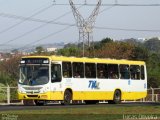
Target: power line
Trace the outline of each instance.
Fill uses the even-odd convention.
[[[95,29],[101,29],[108,30],[121,31],[133,31],[137,32],[135,31],[140,32],[160,32],[160,30],[156,30],[142,29],[129,29],[121,28],[117,28],[103,27],[95,26]]]
[[[1,31],[0,30],[0,34],[1,34],[8,31],[21,24],[31,18],[45,11],[53,6],[54,5],[50,5],[46,7],[33,14],[25,19],[24,19],[21,21],[5,29]],[[4,15],[2,14],[1,14],[2,16]]]
[[[68,29],[74,25],[70,26],[72,25],[68,25],[68,26],[56,32],[50,34],[42,38],[28,44],[20,48],[17,49],[25,50],[23,49],[26,47],[32,45],[38,42],[50,37],[64,31]],[[70,11],[62,15],[55,19],[53,20],[55,21],[61,18],[61,17],[65,17],[64,16],[71,13],[73,11]],[[83,5],[79,7],[77,8],[80,9]]]
[[[57,34],[62,32],[72,27],[73,26],[68,26],[56,32],[50,34],[42,38],[28,44],[22,47],[21,47],[17,49],[25,50],[25,47],[27,47],[41,41],[50,37]],[[137,31],[150,32],[160,32],[160,30],[141,30],[133,29],[129,29],[115,28],[101,27],[94,27],[97,29],[105,29],[109,30],[107,29],[112,30],[116,30],[129,31]]]
[[[150,7],[155,6],[153,7],[160,6],[160,4],[120,4],[116,3],[114,4],[101,4],[101,6],[120,6],[124,7],[127,6],[140,7]],[[69,6],[69,4],[56,4],[54,5],[61,6]],[[96,6],[96,4],[86,4],[84,5],[86,6]],[[74,5],[83,5],[85,4],[76,4]]]
[[[64,25],[68,25],[68,26],[61,30],[54,33],[52,33],[40,39],[26,45],[18,49],[24,50],[25,47],[32,45],[47,38],[59,33],[64,31],[73,26],[76,26],[73,24],[66,24]],[[116,30],[131,31],[139,31],[154,32],[160,32],[160,30],[144,30],[130,29],[115,28],[103,27],[97,27],[95,26],[96,29],[103,29],[112,30]],[[111,7],[105,9],[100,12],[101,13],[105,11],[106,10],[108,10],[114,7],[115,6],[111,6]],[[63,23],[59,24],[62,25],[62,24]]]
[[[17,37],[6,42],[1,44],[2,45],[0,46],[5,45],[10,42],[14,41],[25,36],[30,33],[32,33],[32,32],[37,30],[45,26],[50,23],[52,23],[57,20],[71,13],[73,11],[68,11],[70,12],[67,12],[60,16],[56,18],[52,21],[46,21],[45,24],[43,24],[25,33]],[[34,43],[37,42],[38,42],[46,38],[52,36],[50,35],[54,35],[58,33],[63,31],[72,26],[75,26],[73,25],[68,25],[68,26],[61,30],[53,33],[49,35],[48,34],[45,38],[44,36],[43,38],[36,41]],[[22,16],[18,17],[20,16],[17,17],[16,15],[16,18],[23,18],[24,19]],[[77,8],[79,8],[83,7],[81,6],[79,7]],[[29,44],[33,45],[31,44],[33,44],[33,42]],[[43,21],[39,20],[37,21],[41,21],[41,22]],[[14,17],[15,19],[15,16]]]
[[[42,21],[45,23],[41,25],[23,34],[12,39],[5,42],[1,44],[0,45],[1,46],[5,45],[11,42],[21,38],[39,29],[49,24],[50,23],[52,23],[53,25],[54,21],[55,21],[71,13],[73,11],[68,11],[70,12],[67,12],[60,16],[51,21],[44,21],[44,20],[29,18],[33,21],[43,22]],[[25,19],[24,17],[20,16],[16,16],[16,18]],[[66,25],[70,27],[73,26],[75,25],[73,25]],[[56,22],[56,24],[60,24],[61,23]],[[79,7],[77,8],[79,8],[83,7],[81,6]],[[14,17],[15,19],[15,15],[13,15]],[[61,24],[62,25],[63,24],[64,26],[64,23]]]
[[[45,39],[57,34],[66,30],[70,28],[71,26],[70,25],[56,32],[50,34],[42,38],[28,44],[20,48],[17,49],[19,49],[24,50],[24,48],[34,44]],[[55,19],[55,20],[60,19],[60,18],[65,16],[66,15],[72,12],[71,10],[70,12],[68,12],[62,15]],[[83,5],[79,7],[78,8],[78,9],[82,7]]]
[[[63,17],[68,14],[63,14],[63,16],[60,16],[52,21],[44,21],[42,20],[42,21],[38,21],[38,22],[42,22],[43,21],[44,24],[40,25],[38,27],[36,27],[12,39],[9,40],[1,44],[0,44],[0,46],[2,46],[21,38],[39,29],[46,26],[46,25],[48,25],[48,24],[67,25],[67,26],[74,26],[74,25],[65,24],[65,23],[58,23],[58,22],[53,22],[56,21],[57,19],[60,19],[61,17]],[[34,20],[35,21],[35,20]],[[37,22],[37,21],[36,22]]]
[[[60,25],[64,26],[62,25],[71,26],[76,26],[76,24],[67,23],[61,22],[55,22],[55,20],[57,20],[62,17],[64,17],[64,15],[66,15],[72,12],[69,12],[64,14],[61,16],[60,16],[54,20],[48,21],[50,20],[45,20],[33,18],[28,19],[28,21],[37,22],[49,24]],[[110,30],[125,31],[135,31],[150,32],[160,32],[160,30],[143,29],[131,29],[117,28],[107,27],[95,26],[96,29],[103,29]],[[5,17],[17,19],[26,19],[26,17],[13,15],[4,13],[0,13],[0,16]],[[19,37],[21,38],[21,36],[24,36],[32,32],[41,28],[42,28],[42,26],[38,26],[37,28],[32,29],[32,30],[25,33],[21,35],[18,37],[14,38],[17,39],[19,39]],[[102,11],[99,12],[101,13],[114,7],[115,6],[113,6],[106,8],[107,9],[103,9]],[[14,39],[12,40],[13,42],[14,40]]]
[[[76,24],[63,23],[65,22],[61,23],[63,22],[54,22],[59,19],[60,19],[60,18],[65,16],[66,15],[71,13],[71,11],[66,13],[65,13],[57,18],[53,20],[45,20],[34,18],[30,18],[32,17],[28,18],[28,17],[20,16],[12,14],[6,13],[0,13],[0,17],[4,17],[13,19],[22,20],[36,22],[44,23],[51,24],[64,25],[68,25],[73,26]],[[109,7],[108,7],[99,12],[100,13],[101,13],[114,7],[116,6],[111,6]],[[79,6],[78,9],[80,8]]]
[[[26,47],[27,47],[41,41],[52,36],[62,32],[70,28],[72,26],[68,26],[56,32],[50,34],[42,38],[28,44],[22,47],[18,48],[19,49],[24,50],[25,48]]]
[[[54,5],[50,5],[52,6],[49,6],[37,12],[29,17],[24,19],[25,18],[19,18],[24,20],[11,26],[1,31],[0,30],[0,34],[6,32],[20,24],[28,20],[34,16],[48,9]],[[160,4],[119,4],[115,3],[117,4],[103,4],[100,6],[112,6],[110,7],[115,6],[160,6]],[[97,4],[84,4],[87,6],[94,6]],[[68,4],[53,4],[56,5],[70,5]],[[83,4],[74,4],[77,5],[85,5]],[[5,14],[1,14],[1,16],[5,16]],[[9,16],[12,17],[17,17],[15,16]]]
[[[46,20],[34,18],[28,18],[28,20],[27,17],[19,16],[11,14],[5,13],[0,13],[0,16],[3,17],[15,19],[20,20],[26,20],[26,18],[28,22],[29,21],[34,22],[44,23],[51,24],[64,25],[68,25],[70,24],[59,22],[54,22],[57,20],[71,13],[71,11],[66,13],[65,13],[57,18],[53,20]],[[70,25],[72,25],[71,23]]]
[[[104,12],[113,8],[114,7],[116,6],[110,6],[106,8],[99,12],[100,14]]]
[[[0,45],[3,46],[1,45],[6,45],[8,43],[18,39],[36,30],[41,28],[42,27],[44,26],[42,25],[38,26],[37,28],[33,29],[30,31],[23,34],[22,35],[8,41]],[[3,15],[11,17],[12,16],[12,18],[21,19],[25,19],[25,18],[21,16],[9,15],[7,14],[8,15],[4,14],[0,14],[3,16]],[[73,26],[77,26],[73,24],[59,23],[58,23],[56,24],[62,25],[66,25],[69,27],[65,28],[65,29],[69,28]],[[68,14],[72,12],[71,11],[69,12],[68,12],[59,17],[54,20],[54,21],[61,18],[62,17],[63,17]],[[44,23],[44,20],[37,19],[39,20],[31,18],[33,22],[34,21],[42,22],[43,21]],[[113,6],[110,7],[105,9],[100,12],[101,13],[112,8]],[[49,23],[53,23],[53,21],[45,21],[46,24],[43,25],[45,25]],[[38,42],[42,40],[47,37],[48,39],[48,36],[45,37],[44,38],[37,41],[35,42]],[[79,7],[78,8],[78,9],[82,7],[83,5]],[[63,31],[64,31],[64,29],[60,30]],[[56,34],[51,34],[51,35],[55,35]],[[60,32],[59,30],[58,33]],[[50,34],[49,36],[50,38]],[[32,42],[31,44],[33,44]]]
[[[67,29],[73,26],[77,26],[75,24],[71,24],[67,23],[57,22],[44,20],[32,18],[28,18],[27,20],[25,17],[21,16],[17,16],[13,15],[14,16],[7,14],[9,15],[5,14],[1,14],[0,16],[13,18],[16,19],[25,19],[28,21],[30,20],[31,21],[40,22],[48,24],[52,24],[63,25],[67,25],[67,27],[65,27],[65,28],[54,33],[52,33],[42,38],[35,41],[24,46],[23,47],[34,44],[45,39],[61,32],[62,32]],[[97,26],[94,28],[99,29],[114,30],[130,31],[140,31],[144,32],[142,31],[149,32],[160,32],[160,30],[145,30],[129,29],[117,28],[103,27],[99,27]],[[101,11],[101,13],[114,7],[115,6],[116,6],[115,4],[114,6],[110,6],[107,8]],[[8,42],[8,43],[12,41],[15,41],[13,40],[9,41]],[[27,32],[24,36],[28,34]],[[22,37],[23,37],[23,35],[19,36]],[[38,27],[37,29],[39,29]],[[17,39],[19,39],[18,37]],[[31,31],[32,33],[32,30]]]
[[[26,48],[27,47],[41,41],[50,37],[57,34],[62,32],[72,27],[70,26],[68,26],[56,32],[50,34],[42,38],[28,44],[22,47],[16,49],[22,50],[25,50]],[[100,27],[94,27],[97,29],[105,29],[109,30],[107,29],[112,30],[116,30],[129,31],[142,31],[145,32],[143,31],[150,32],[160,32],[160,30],[142,30],[132,29],[128,29],[114,28]]]
[[[101,29],[108,30],[121,31],[132,31],[145,32],[160,32],[160,30],[156,30],[142,29],[131,29],[117,28],[105,27],[95,26],[95,29]],[[101,11],[99,12],[101,13],[114,7],[116,7],[117,4],[114,4],[114,5],[104,9]]]

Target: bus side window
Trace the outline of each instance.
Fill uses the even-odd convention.
[[[119,77],[118,64],[108,64],[108,74],[110,79],[118,79]]]
[[[72,63],[73,69],[73,77],[76,78],[84,78],[84,64],[79,62],[74,62]]]
[[[62,65],[63,73],[63,77],[66,78],[71,78],[72,76],[72,71],[71,62],[63,62]]]
[[[85,63],[85,77],[88,78],[96,78],[96,67],[95,63]]]
[[[131,65],[130,68],[131,75],[131,79],[138,80],[140,80],[140,74],[141,70],[140,72],[140,66],[138,65]]]
[[[52,64],[51,69],[51,82],[60,82],[62,77],[61,74],[61,65],[59,64]]]
[[[107,64],[102,64],[98,63],[97,66],[97,78],[103,78],[101,79],[108,78],[108,70],[107,66],[108,68]]]
[[[130,79],[130,76],[129,65],[119,65],[120,73],[120,78],[123,79]]]
[[[144,80],[145,78],[144,66],[141,66],[141,79]]]

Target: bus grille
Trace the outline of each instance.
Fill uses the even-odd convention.
[[[27,95],[27,97],[38,97],[38,95]]]
[[[22,87],[26,90],[39,90],[43,87]]]

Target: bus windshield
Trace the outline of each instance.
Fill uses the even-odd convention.
[[[19,83],[25,85],[32,85],[32,86],[36,85],[40,85],[47,84],[49,81],[49,66],[47,65],[21,65],[20,68],[20,78]]]

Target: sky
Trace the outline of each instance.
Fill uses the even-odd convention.
[[[24,47],[28,47],[40,44],[51,43],[57,43],[61,42],[68,43],[73,43],[78,42],[79,37],[79,33],[76,24],[71,8],[69,4],[69,0],[0,0],[0,50],[5,49],[10,49]],[[96,19],[95,26],[93,30],[93,37],[94,41],[99,41],[104,38],[109,37],[115,40],[118,40],[130,38],[145,38],[160,37],[160,0],[102,0],[102,4],[99,14]],[[87,19],[92,12],[95,7],[93,4],[97,4],[97,0],[72,0],[78,9],[80,13],[83,17]],[[49,21],[54,21],[51,23],[45,23]],[[63,25],[60,23],[66,23]],[[120,5],[113,5],[118,4]],[[123,6],[128,5],[130,6]]]

